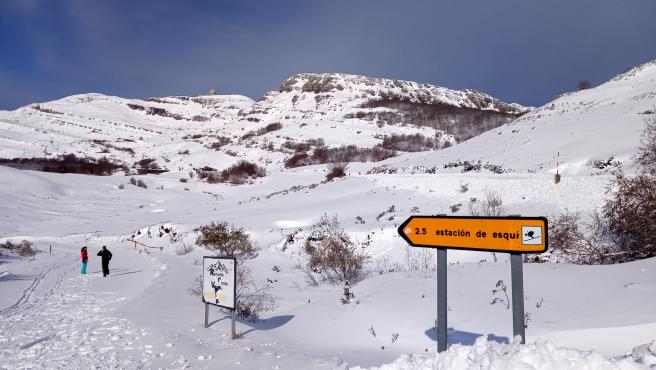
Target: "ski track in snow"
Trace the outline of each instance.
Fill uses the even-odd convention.
[[[79,276],[77,272],[77,261],[71,260],[62,264],[55,265],[41,272],[25,290],[17,302],[1,311],[0,316],[0,369],[33,368],[140,368],[151,367],[153,359],[159,359],[158,364],[165,363],[167,368],[178,368],[185,367],[186,359],[163,354],[170,351],[170,347],[165,351],[150,344],[151,338],[147,330],[139,328],[127,320],[111,316],[110,306],[114,303],[125,299],[111,292],[94,292],[89,289],[90,281],[103,277],[96,275]],[[51,274],[57,274],[54,283],[43,295],[36,294],[37,289]]]

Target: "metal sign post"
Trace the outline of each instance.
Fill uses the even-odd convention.
[[[523,268],[522,253],[511,253],[511,278],[513,322],[513,337],[521,336],[521,344],[525,344],[525,333],[524,310],[523,274]]]
[[[438,351],[443,352],[448,348],[447,331],[447,249],[474,250],[492,252],[503,252],[511,254],[511,270],[513,321],[513,336],[521,336],[521,343],[525,344],[523,276],[522,253],[542,253],[547,250],[548,240],[548,230],[547,219],[543,217],[523,217],[517,216],[501,217],[437,216],[411,216],[397,229],[401,237],[414,247],[428,247],[437,248],[437,318],[436,323]]]
[[[204,319],[205,317],[204,323],[204,327],[206,328],[208,327],[209,309],[209,303],[206,303],[204,304],[205,308],[205,312]]]
[[[437,338],[438,352],[444,352],[447,348],[447,312],[448,308],[447,301],[447,249],[438,249],[437,252],[437,329]]]
[[[236,339],[236,309],[233,309],[231,313],[231,337],[232,339]]]

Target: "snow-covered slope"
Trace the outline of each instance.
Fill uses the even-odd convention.
[[[560,153],[560,172],[567,174],[580,174],[600,172],[594,165],[595,160],[605,162],[621,162],[626,170],[631,171],[633,164],[632,158],[640,144],[640,134],[646,120],[656,114],[656,60],[634,68],[595,88],[564,94],[553,101],[533,110],[516,120],[489,131],[451,148],[437,152],[425,153],[389,160],[390,167],[400,170],[421,171],[427,168],[441,170],[449,163],[464,161],[488,163],[501,166],[506,170],[556,172],[557,153]]]
[[[105,156],[112,160],[130,165],[144,158],[154,158],[162,168],[173,170],[184,167],[208,165],[227,160],[225,153],[206,148],[212,143],[216,132],[240,132],[239,128],[230,125],[236,120],[239,111],[250,106],[253,100],[239,95],[155,98],[145,101],[93,94],[71,96],[55,101],[27,106],[10,112],[0,112],[0,158],[47,157],[70,153],[97,158]]]

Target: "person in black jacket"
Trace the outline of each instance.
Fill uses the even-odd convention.
[[[104,277],[110,275],[109,270],[109,261],[110,261],[112,257],[112,253],[105,247],[107,246],[103,246],[101,251],[97,252],[97,256],[101,256],[102,268]]]

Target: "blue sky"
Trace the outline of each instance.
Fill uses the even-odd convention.
[[[244,1],[0,0],[0,109],[12,109],[30,103],[51,100],[78,93],[95,92],[126,97],[146,98],[152,96],[205,94],[212,87],[220,93],[244,94],[256,99],[291,75],[303,72],[343,72],[431,83],[452,88],[471,88],[483,91],[503,100],[529,105],[542,105],[562,92],[574,90],[579,80],[586,79],[596,85],[634,65],[656,59],[656,0],[564,0],[536,1],[522,0],[340,1]]]

